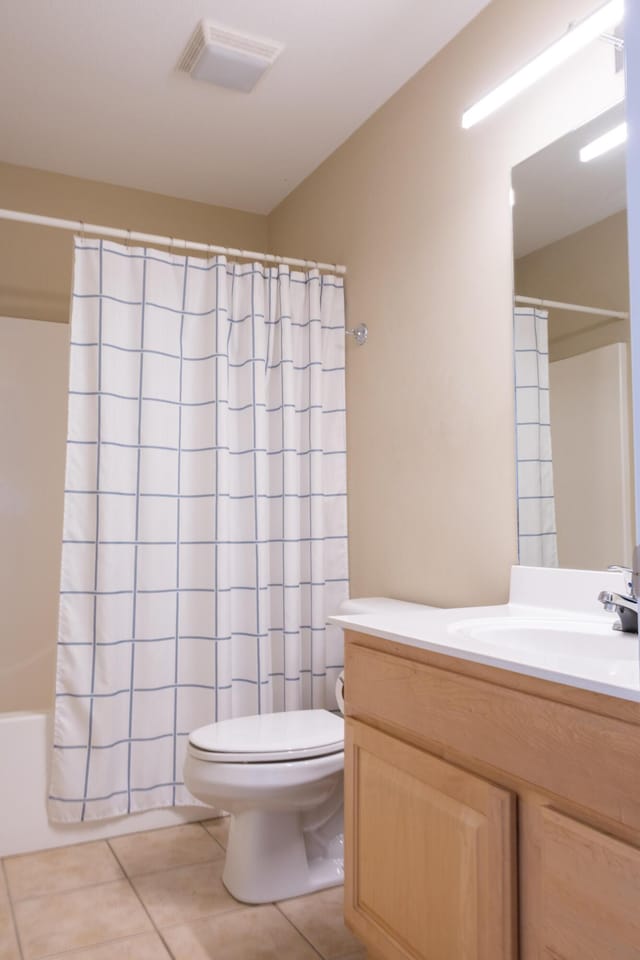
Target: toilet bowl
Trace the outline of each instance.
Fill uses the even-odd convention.
[[[190,735],[184,770],[185,786],[202,802],[226,810],[231,815],[229,836],[222,880],[234,898],[249,903],[261,903],[298,896],[344,882],[343,834],[344,719],[325,710],[304,710],[230,719],[199,728]]]

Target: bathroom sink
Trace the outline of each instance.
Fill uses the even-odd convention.
[[[467,646],[484,650],[491,648],[494,653],[499,649],[505,656],[551,660],[557,666],[563,661],[604,661],[611,665],[625,661],[638,661],[638,636],[614,631],[609,621],[550,618],[531,618],[503,617],[499,618],[481,618],[458,621],[448,625],[448,632]]]

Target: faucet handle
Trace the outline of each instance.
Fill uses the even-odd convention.
[[[607,566],[608,572],[619,572],[625,574],[626,585],[628,592],[631,597],[635,598],[636,594],[634,590],[633,579],[633,572],[632,568],[616,564]]]

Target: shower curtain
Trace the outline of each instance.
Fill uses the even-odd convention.
[[[516,420],[517,513],[519,558],[520,564],[549,567],[558,565],[551,438],[549,392],[548,312],[536,308],[518,306],[514,312],[515,398]]]
[[[49,812],[53,820],[72,821],[104,818],[139,810],[195,802],[183,785],[182,766],[188,735],[195,727],[233,716],[312,707],[335,707],[334,684],[343,663],[342,632],[325,621],[348,593],[347,568],[344,364],[344,290],[341,278],[253,264],[228,263],[221,255],[209,261],[76,237],[72,320],[68,434],[55,721]]]

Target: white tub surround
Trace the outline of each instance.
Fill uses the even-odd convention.
[[[113,818],[105,821],[62,824],[49,821],[47,813],[47,792],[52,718],[48,712],[24,712],[0,713],[0,754],[3,764],[3,779],[0,794],[0,857],[109,838],[131,833],[178,825],[187,822],[208,819],[213,815],[210,808],[198,805],[156,810]]]
[[[615,615],[606,612],[597,599],[600,590],[625,593],[624,577],[618,573],[525,567],[515,566],[512,570],[509,602],[505,605],[443,609],[381,598],[348,601],[345,611],[331,618],[331,622],[345,629],[394,641],[437,653],[640,703],[640,641],[637,635],[614,632]]]

